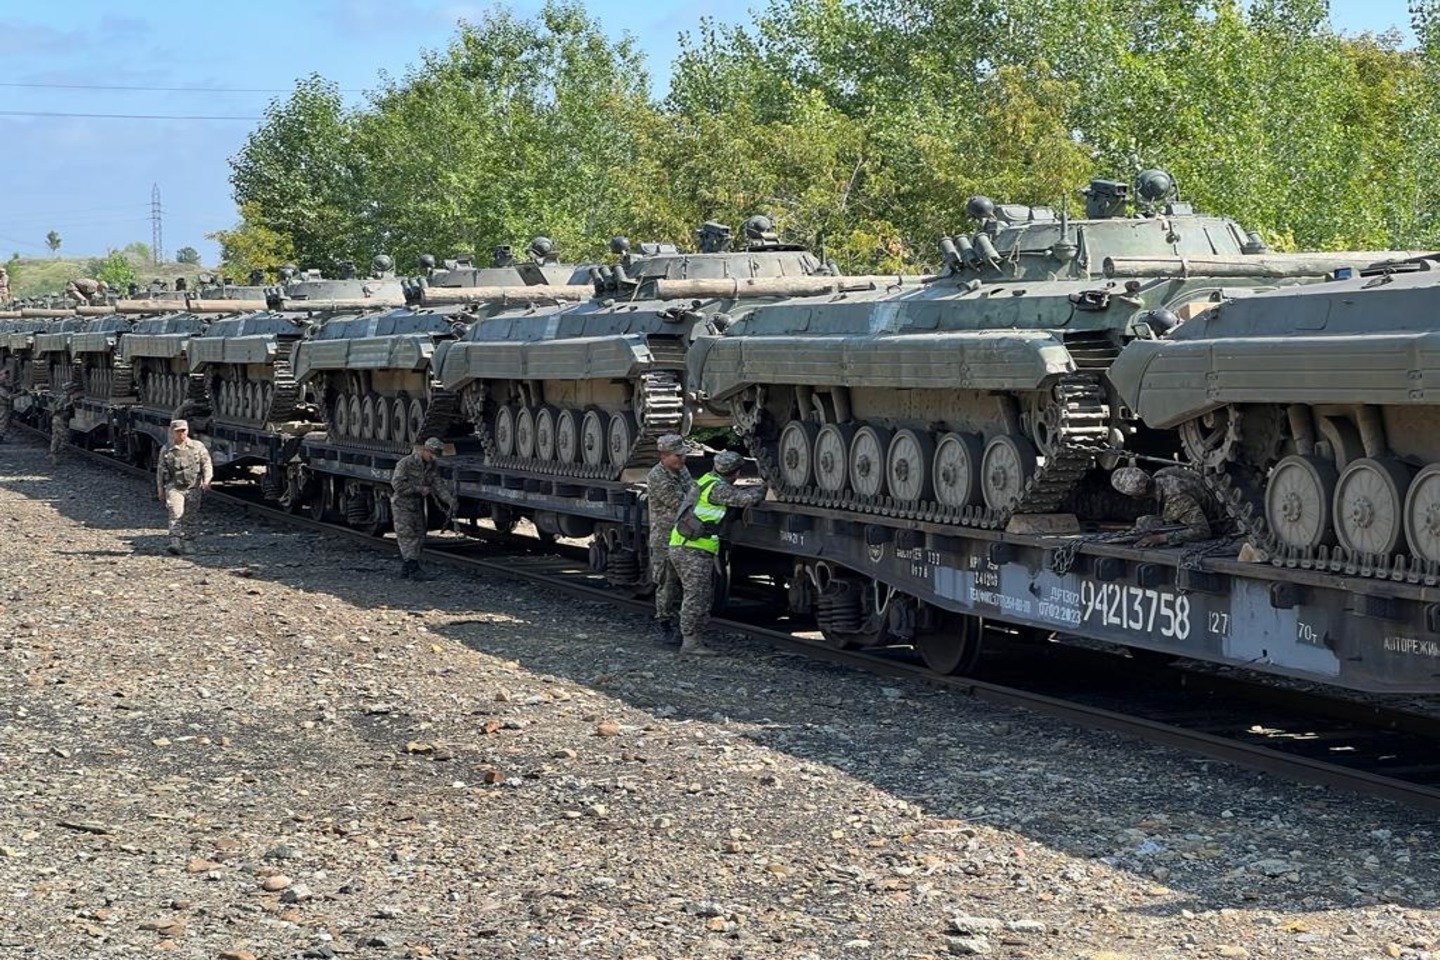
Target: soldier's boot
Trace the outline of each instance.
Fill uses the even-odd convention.
[[[677,631],[676,626],[673,620],[669,618],[660,618],[655,621],[660,640],[664,643],[669,644],[675,643],[677,636]]]
[[[408,560],[403,560],[400,575],[402,579],[411,579],[414,575],[418,568],[418,561]]]
[[[717,652],[703,643],[698,636],[684,636],[679,651],[681,655],[698,656],[715,656]]]
[[[173,555],[179,556],[184,552],[183,543],[181,539],[177,537],[170,537],[167,552]]]
[[[435,576],[427,571],[419,565],[418,561],[410,561],[413,565],[410,579],[418,581],[431,581],[435,579]]]
[[[185,555],[192,555],[196,552],[193,540],[181,538],[181,553]]]

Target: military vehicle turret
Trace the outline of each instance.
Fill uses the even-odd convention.
[[[35,333],[32,343],[33,356],[31,377],[34,390],[40,394],[66,394],[81,386],[77,375],[79,368],[71,356],[70,341],[73,335],[83,327],[85,320],[70,311],[40,309],[22,311],[27,314],[55,314],[45,329]]]
[[[1361,255],[1274,255],[1230,219],[1200,214],[1180,200],[1169,176],[1153,169],[1140,175],[1134,204],[1127,184],[1095,180],[1085,192],[1086,218],[1072,221],[1064,212],[971,199],[967,211],[982,222],[979,232],[942,241],[947,273],[922,287],[790,300],[737,311],[723,335],[700,338],[690,353],[691,378],[715,413],[726,409],[781,499],[881,517],[1002,528],[1017,514],[1060,514],[1048,521],[1029,521],[1031,529],[1073,529],[1073,517],[1115,510],[1108,486],[1091,472],[1106,452],[1147,442],[1110,388],[1106,373],[1126,342],[1159,335],[1231,290],[1315,281]]]
[[[487,468],[591,480],[619,480],[626,470],[645,470],[655,462],[654,441],[662,434],[722,421],[686,405],[685,353],[694,334],[742,299],[783,296],[834,289],[845,283],[874,286],[873,278],[849,280],[833,276],[834,268],[803,247],[781,242],[768,218],[754,216],[745,222],[737,250],[733,248],[730,228],[710,222],[699,230],[700,253],[682,253],[665,244],[643,244],[636,251],[621,237],[611,243],[619,262],[591,270],[594,297],[579,306],[513,310],[475,324],[463,339],[437,350],[436,364],[444,388],[460,395],[485,449]]]
[[[1440,336],[1434,318],[1440,306],[1440,259],[1421,258],[1366,270],[1340,271],[1347,279],[1229,300],[1156,339],[1131,343],[1111,371],[1121,397],[1150,427],[1178,431],[1186,454],[1202,469],[1256,544],[1282,556],[1307,562],[1361,563],[1365,570],[1386,577],[1396,569],[1397,555],[1406,555],[1433,575],[1440,560],[1440,439],[1432,381],[1440,375]]]

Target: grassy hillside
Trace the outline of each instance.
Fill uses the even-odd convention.
[[[9,270],[12,296],[25,297],[62,292],[69,281],[80,276],[93,276],[94,258],[43,257],[12,260],[2,263]],[[183,276],[190,282],[206,267],[168,262],[155,267],[146,260],[142,263],[133,263],[137,279],[142,285],[156,277],[173,283],[175,278]]]

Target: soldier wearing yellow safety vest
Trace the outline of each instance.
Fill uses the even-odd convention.
[[[708,620],[713,594],[713,576],[720,549],[720,527],[729,507],[748,507],[765,499],[765,486],[737,487],[734,482],[744,461],[741,455],[733,451],[723,451],[715,456],[713,471],[701,477],[681,508],[670,538],[669,557],[682,586],[682,600],[679,618],[682,641],[680,652],[684,654],[705,655],[714,653],[702,643],[702,633]]]

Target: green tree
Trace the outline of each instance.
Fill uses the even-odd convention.
[[[114,290],[125,290],[130,283],[136,282],[137,276],[129,256],[122,250],[110,249],[104,258],[92,262],[92,274],[96,279],[104,281]]]
[[[294,246],[287,236],[260,223],[260,215],[252,202],[240,208],[240,222],[234,229],[217,231],[207,235],[207,239],[217,242],[221,249],[221,270],[231,276],[244,276],[254,269],[269,270],[297,259]]]
[[[445,50],[429,53],[402,78],[385,83],[355,123],[359,183],[364,197],[358,225],[367,252],[390,252],[402,265],[418,254],[480,249],[545,232],[571,257],[592,256],[602,251],[610,234],[623,226],[623,170],[636,159],[634,128],[650,113],[643,60],[629,37],[612,41],[578,4],[550,2],[531,20],[503,10],[489,13],[476,24],[464,24]]]
[[[327,265],[336,258],[357,256],[358,210],[363,203],[356,180],[357,155],[353,142],[353,119],[346,110],[338,86],[314,75],[300,81],[288,99],[270,103],[260,126],[250,134],[240,152],[231,159],[231,180],[237,205],[248,212],[246,223],[286,236],[296,255],[308,265]]]
[[[198,250],[190,246],[185,246],[180,248],[176,251],[175,258],[177,263],[189,265],[199,265],[201,262],[201,256]]]
[[[61,235],[56,231],[52,229],[46,236],[46,243],[53,256],[57,255],[62,243]]]

